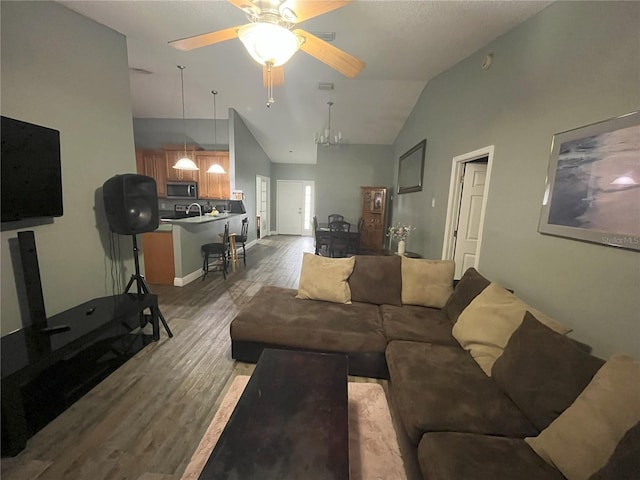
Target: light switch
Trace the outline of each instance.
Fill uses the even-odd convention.
[[[432,208],[435,208],[435,198],[432,198],[432,200],[431,204]]]

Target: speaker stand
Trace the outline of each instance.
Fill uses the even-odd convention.
[[[140,268],[139,264],[137,240],[136,236],[134,233],[132,236],[135,270],[135,274],[132,275],[125,289],[125,294],[128,293],[135,281],[138,295],[145,295],[151,293],[149,288],[144,278],[140,273]],[[158,308],[158,318],[162,323],[166,332],[170,338],[174,337],[164,317]],[[141,322],[141,327],[142,325],[147,322]],[[144,314],[140,313],[142,319]]]

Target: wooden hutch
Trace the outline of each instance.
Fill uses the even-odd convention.
[[[387,188],[383,187],[374,187],[366,186],[361,188],[361,217],[364,221],[360,237],[360,248],[363,253],[380,253],[384,248],[386,229],[387,205]]]

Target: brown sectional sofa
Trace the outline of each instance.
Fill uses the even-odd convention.
[[[237,360],[256,362],[263,348],[269,347],[345,353],[349,356],[350,374],[387,378],[395,411],[405,431],[401,432],[408,440],[423,478],[428,480],[459,479],[562,479],[564,474],[535,452],[523,438],[537,436],[572,404],[605,362],[588,354],[565,336],[553,331],[527,312],[521,324],[510,337],[502,355],[494,362],[490,377],[452,333],[461,313],[492,283],[474,269],[467,270],[441,308],[402,304],[402,266],[405,259],[397,256],[382,257],[356,256],[348,282],[351,288],[351,304],[341,304],[317,300],[296,298],[297,290],[264,286],[231,323],[232,355]],[[621,441],[611,458],[594,478],[640,478],[640,444]],[[624,438],[637,438],[640,427],[635,425]]]

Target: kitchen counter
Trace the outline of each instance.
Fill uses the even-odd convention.
[[[228,220],[234,217],[243,216],[247,214],[222,213],[214,215],[204,214],[201,216],[192,216],[181,218],[176,219],[170,218],[161,218],[161,222],[177,225],[192,224],[200,224],[218,221],[223,220]]]
[[[202,244],[221,242],[225,224],[229,222],[229,232],[239,234],[241,230],[241,223],[246,214],[227,213],[225,214],[194,216],[176,219],[166,218],[161,217],[161,221],[157,232],[166,232],[172,235],[174,272],[173,286],[183,286],[197,279],[201,279],[203,258],[201,248]],[[145,255],[145,263],[167,262],[171,260],[168,255],[155,255],[148,259]],[[150,265],[151,269],[158,265]]]

